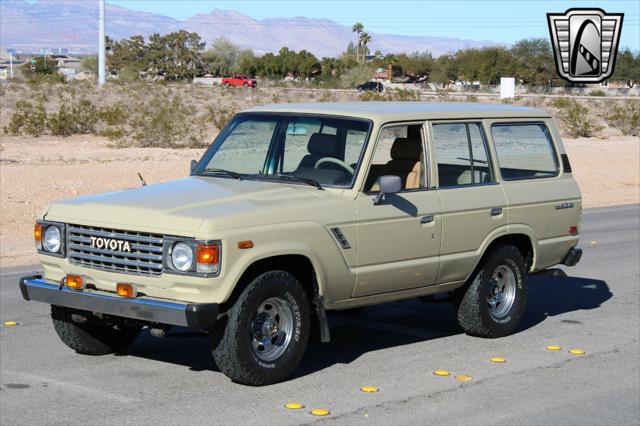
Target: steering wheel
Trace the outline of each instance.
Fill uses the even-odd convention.
[[[355,174],[355,170],[343,161],[333,157],[325,157],[320,159],[315,163],[314,168],[319,168],[319,164],[320,165],[324,163],[330,163],[335,164],[341,167],[346,170],[349,174],[353,176]]]

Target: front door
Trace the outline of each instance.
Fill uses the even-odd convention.
[[[437,276],[442,224],[439,199],[436,191],[427,189],[422,123],[387,126],[381,130],[363,191],[359,193],[356,199],[357,223],[357,281],[353,296],[359,297],[404,290],[432,285]],[[377,178],[383,175],[399,175],[403,182],[403,189],[400,193],[388,196],[382,204],[374,205],[373,201],[377,194]]]

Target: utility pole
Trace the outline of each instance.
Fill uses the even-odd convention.
[[[13,64],[12,53],[10,50],[9,54],[10,66],[10,78],[13,78]]]
[[[98,82],[99,86],[104,85],[106,80],[105,69],[105,0],[99,0],[99,26],[98,67]]]

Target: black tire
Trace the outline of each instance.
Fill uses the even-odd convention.
[[[93,322],[79,323],[72,320],[72,315],[76,314],[86,318],[93,317],[92,313],[53,305],[51,307],[51,315],[54,328],[63,343],[78,353],[88,355],[104,355],[112,353],[122,352],[134,342],[140,333],[140,327],[104,325]]]
[[[246,88],[250,87],[249,86],[248,83],[243,83],[243,87]]]
[[[526,306],[528,294],[528,282],[526,265],[521,253],[516,247],[509,245],[502,245],[490,252],[471,278],[469,283],[454,294],[457,308],[457,321],[466,334],[479,337],[496,338],[505,336],[514,332],[523,316]],[[498,285],[502,271],[513,278],[515,284],[510,287],[514,289],[514,296],[510,306],[507,301],[496,305],[494,296],[490,298],[490,294],[503,293],[502,297],[507,298],[502,291],[494,290]],[[505,311],[500,315],[496,315],[500,309]],[[493,311],[490,307],[491,302],[494,306]]]
[[[290,273],[283,271],[269,271],[258,276],[248,285],[212,331],[213,356],[219,369],[234,382],[247,385],[260,386],[280,382],[287,379],[294,373],[305,352],[310,332],[310,308],[306,293],[296,278]],[[276,359],[265,361],[258,356],[253,346],[258,310],[267,301],[274,298],[287,302],[291,308],[293,323],[291,336],[284,352]]]
[[[230,86],[231,85],[227,82],[225,82],[224,85],[225,88],[229,88]]]

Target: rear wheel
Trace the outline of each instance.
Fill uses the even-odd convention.
[[[127,326],[107,324],[101,324],[99,319],[89,312],[51,305],[51,315],[54,328],[61,340],[69,347],[78,353],[89,355],[103,355],[123,351],[135,341],[140,332],[140,328]]]
[[[246,88],[248,88],[249,84],[245,82],[244,84],[243,82],[243,87]]]
[[[230,86],[231,85],[227,82],[225,82],[224,85],[225,88],[229,88]]]
[[[286,271],[270,271],[256,277],[240,295],[233,305],[212,331],[213,355],[219,369],[233,381],[242,384],[258,386],[276,383],[287,379],[294,373],[305,352],[310,332],[310,310],[307,295],[297,279]]]
[[[456,293],[457,311],[457,318],[460,325],[467,334],[475,336],[493,338],[505,336],[514,332],[524,314],[528,293],[527,272],[525,262],[520,252],[516,247],[509,245],[502,245],[493,250],[479,267],[468,285]]]

